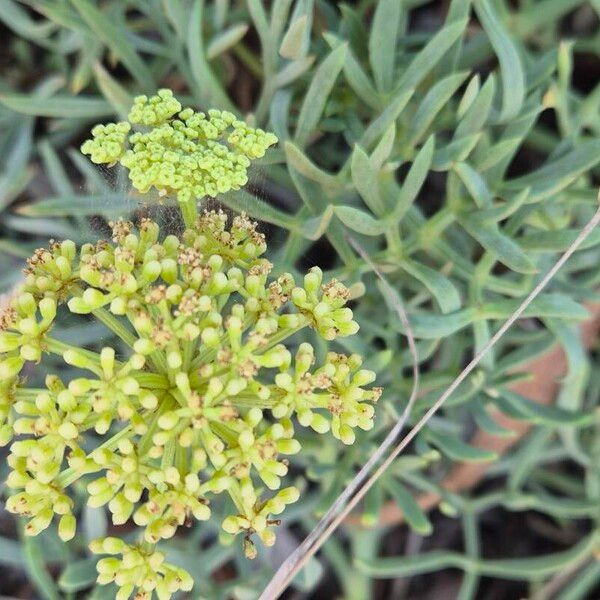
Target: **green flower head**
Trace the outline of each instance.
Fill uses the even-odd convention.
[[[209,110],[207,114],[183,107],[169,89],[162,89],[154,97],[138,96],[128,116],[128,121],[96,126],[92,131],[92,139],[86,141],[80,149],[96,163],[113,164],[118,162],[127,168],[133,187],[142,193],[155,188],[160,195],[175,195],[181,203],[238,189],[247,184],[250,161],[263,156],[268,148],[278,141],[273,134],[249,126],[227,111]]]
[[[111,239],[79,247],[69,240],[38,250],[28,262],[23,285],[0,319],[0,445],[10,444],[7,510],[27,518],[26,535],[37,535],[56,520],[60,537],[68,541],[76,535],[76,512],[70,489],[75,483],[87,492],[87,504],[108,509],[114,526],[132,522],[140,528],[139,543],[129,544],[113,536],[93,542],[90,550],[102,556],[97,565],[99,584],[114,582],[119,588],[117,599],[163,597],[192,588],[191,575],[167,562],[157,546],[185,526],[212,518],[211,499],[225,495],[229,509],[222,522],[223,540],[241,535],[247,557],[256,556],[255,539],[272,546],[279,515],[300,497],[296,487],[283,487],[289,469],[287,457],[302,451],[295,432],[299,425],[352,444],[356,429],[370,430],[380,389],[369,387],[376,374],[361,368],[361,357],[329,352],[318,365],[313,347],[306,342],[293,349],[288,339],[306,327],[328,341],[357,333],[346,287],[339,281],[324,282],[320,268],[311,268],[300,285],[289,272],[273,278],[265,237],[243,213],[230,220],[223,211],[205,211],[194,217],[180,235],[165,234],[154,220],[113,222]],[[123,148],[130,124],[98,125],[83,149],[99,162],[119,160],[129,168],[134,185],[193,197],[243,185],[249,159],[262,155],[275,137],[246,126],[227,113],[209,112],[209,117],[181,107],[170,92],[162,90],[155,98],[137,98],[129,120],[154,129],[129,135],[130,149]],[[122,347],[104,346],[95,351],[66,344],[54,335],[54,325],[67,313],[94,317],[122,340]],[[25,374],[31,366],[41,370],[49,354],[63,363],[69,378],[47,374],[43,388],[28,387]]]

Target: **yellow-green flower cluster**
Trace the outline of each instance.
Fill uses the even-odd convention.
[[[112,240],[84,245],[79,252],[67,241],[36,252],[29,262],[23,287],[0,321],[0,441],[10,446],[8,485],[13,491],[6,505],[10,511],[29,518],[25,532],[35,536],[57,517],[60,536],[67,541],[77,533],[69,487],[78,481],[87,489],[89,506],[107,508],[115,525],[132,521],[141,528],[140,544],[130,546],[111,537],[92,544],[94,553],[112,555],[98,562],[100,583],[116,582],[120,589],[118,598],[148,598],[155,592],[161,599],[192,586],[190,575],[167,563],[154,545],[173,536],[180,527],[211,518],[210,497],[226,493],[234,509],[223,521],[224,536],[242,534],[247,556],[255,556],[254,535],[267,545],[274,543],[276,516],[300,496],[296,487],[281,488],[288,471],[287,457],[301,451],[294,431],[298,423],[352,444],[356,428],[369,429],[373,422],[373,404],[381,391],[366,388],[376,376],[362,367],[359,356],[328,353],[323,364],[316,366],[313,346],[303,343],[293,353],[283,342],[304,327],[311,327],[327,340],[354,334],[358,328],[346,303],[349,293],[339,281],[323,282],[323,272],[313,267],[299,286],[290,273],[271,278],[272,265],[264,258],[265,238],[245,215],[235,217],[230,225],[224,212],[205,212],[179,236],[162,236],[158,224],[145,218],[136,226],[123,220],[112,224]],[[68,345],[53,336],[53,325],[62,313],[93,315],[126,342],[128,353],[106,346],[97,352]],[[27,387],[24,374],[28,363],[40,363],[48,353],[61,358],[76,374],[66,381],[49,374],[42,389]],[[139,101],[135,118],[152,123],[177,107]]]
[[[175,593],[179,591],[190,591],[194,585],[191,577],[185,570],[175,567],[164,562],[164,555],[160,552],[130,546],[118,538],[110,537],[102,540],[96,540],[90,545],[93,553],[113,555],[102,559],[98,562],[97,567],[99,573],[98,582],[106,584],[114,581],[118,586],[119,590],[116,595],[116,600],[127,600],[137,589],[136,600],[150,599],[154,591],[160,600],[168,600]]]
[[[93,138],[82,144],[81,151],[90,155],[93,162],[111,164],[119,162],[128,169],[133,186],[142,193],[155,188],[160,195],[175,195],[181,203],[241,188],[248,180],[247,172],[251,160],[262,157],[268,147],[276,143],[277,139],[273,134],[249,126],[227,111],[209,110],[207,114],[182,107],[169,89],[162,89],[154,97],[138,96],[128,116],[129,121],[96,126],[92,131]],[[128,136],[132,124],[136,130]]]

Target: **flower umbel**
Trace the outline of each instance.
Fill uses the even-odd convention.
[[[113,164],[119,162],[128,169],[133,186],[142,193],[154,188],[162,195],[175,195],[180,202],[188,202],[204,196],[212,196],[241,188],[247,181],[247,172],[251,160],[262,157],[269,146],[277,143],[277,138],[271,133],[252,128],[228,111],[209,110],[207,114],[182,107],[169,89],[161,89],[155,97],[138,96],[128,116],[129,121],[96,126],[92,131],[93,138],[85,142],[81,148],[82,152],[89,155],[94,163]]]
[[[302,449],[295,437],[295,423],[322,433],[330,432],[344,443],[353,443],[356,428],[370,430],[379,389],[365,389],[374,379],[374,373],[360,369],[361,358],[330,352],[322,365],[316,366],[314,348],[305,342],[293,354],[284,341],[307,326],[327,340],[354,334],[358,328],[345,304],[349,293],[339,281],[323,283],[321,269],[313,268],[298,286],[290,273],[271,278],[272,265],[264,258],[265,238],[245,215],[235,216],[230,225],[224,212],[204,212],[179,236],[162,234],[158,224],[145,218],[135,225],[122,220],[112,224],[112,240],[85,245],[78,251],[70,240],[37,251],[28,264],[24,285],[0,320],[0,443],[11,443],[8,510],[28,518],[25,533],[35,536],[57,519],[59,536],[66,541],[76,534],[76,521],[69,486],[84,483],[90,507],[107,507],[116,526],[131,520],[143,530],[139,544],[130,545],[112,536],[91,544],[94,553],[109,555],[98,562],[99,583],[115,582],[119,589],[117,598],[166,598],[193,585],[189,573],[166,563],[156,544],[175,535],[178,528],[211,518],[210,498],[224,493],[230,498],[231,511],[221,525],[229,536],[242,535],[246,555],[252,559],[257,553],[253,538],[272,546],[279,514],[300,496],[296,487],[280,488],[289,468],[287,458]],[[96,352],[66,344],[53,336],[53,327],[61,313],[94,316],[123,340],[128,352],[105,347]],[[49,374],[42,389],[27,387],[24,375],[27,363],[40,363],[49,353],[60,358],[76,373],[67,381]],[[138,100],[132,112],[136,121],[155,125],[180,109],[169,95],[162,104]],[[115,145],[124,128],[106,128],[95,137],[106,157],[119,155]]]
[[[57,519],[59,536],[65,541],[75,537],[77,522],[69,488],[75,484],[86,490],[90,507],[107,507],[115,526],[132,521],[141,528],[140,543],[129,545],[114,536],[92,542],[91,551],[106,556],[97,563],[100,584],[114,582],[119,588],[117,599],[170,598],[174,592],[191,590],[194,581],[186,571],[167,563],[156,546],[183,527],[211,518],[210,499],[225,494],[232,508],[221,524],[226,535],[242,535],[247,557],[256,556],[255,536],[268,546],[275,542],[276,516],[300,496],[296,487],[280,488],[289,468],[287,458],[302,449],[295,435],[295,424],[332,435],[348,445],[355,440],[355,428],[370,429],[379,388],[365,389],[376,375],[360,368],[361,358],[330,352],[318,367],[312,345],[303,342],[293,355],[284,342],[307,326],[328,341],[357,333],[345,286],[337,281],[323,282],[323,273],[315,266],[298,286],[290,273],[271,278],[272,264],[264,258],[266,239],[243,213],[230,222],[223,211],[197,213],[196,198],[242,187],[250,160],[261,156],[276,139],[272,134],[253,129],[227,112],[209,111],[208,116],[182,107],[169,90],[161,90],[156,97],[137,97],[127,123],[97,125],[81,149],[97,163],[123,163],[136,189],[177,195],[187,227],[181,235],[164,235],[156,221],[112,222],[112,238],[78,248],[69,240],[37,250],[26,266],[24,284],[0,319],[0,445],[10,445],[7,510],[27,518],[26,535],[37,535]],[[66,314],[91,315],[121,339],[126,350],[104,347],[95,352],[62,342],[52,334],[56,320]],[[28,387],[25,375],[29,363],[40,364],[48,354],[60,358],[68,368],[69,379],[47,374],[44,388]]]

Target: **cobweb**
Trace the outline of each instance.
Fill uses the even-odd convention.
[[[149,217],[158,223],[162,231],[169,234],[180,234],[183,230],[183,224],[175,197],[165,196],[161,197],[154,188],[142,195],[133,188],[129,179],[127,169],[119,164],[111,167],[104,165],[97,165],[97,177],[93,179],[88,177],[86,183],[81,183],[78,190],[83,194],[90,193],[98,199],[98,214],[89,220],[93,233],[106,234],[108,221],[116,221],[119,217],[132,219],[135,223],[140,217]],[[259,197],[269,203],[269,193],[265,168],[255,167],[248,172],[248,182],[242,189]],[[237,212],[216,198],[205,197],[198,200],[198,210],[222,210],[231,217]],[[238,200],[242,211],[248,211],[250,208],[248,199],[242,194]]]

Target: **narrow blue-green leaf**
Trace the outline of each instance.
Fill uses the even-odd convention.
[[[470,213],[462,212],[457,214],[457,218],[459,222],[470,235],[475,239],[498,260],[514,271],[522,273],[532,273],[536,272],[536,268],[534,264],[517,244],[510,238],[502,233],[499,228],[495,225],[478,218],[476,213]]]
[[[76,97],[57,95],[48,98],[36,97],[26,94],[0,94],[0,102],[12,110],[23,114],[44,117],[83,118],[95,119],[113,115],[115,111],[106,100],[93,96],[76,96]]]
[[[507,438],[516,436],[516,432],[502,427],[496,420],[495,421],[478,398],[469,408],[472,412],[477,425],[486,432],[497,437]]]
[[[175,29],[179,38],[184,39],[187,26],[187,16],[186,7],[182,0],[162,0],[162,8],[165,14]]]
[[[61,574],[58,582],[61,589],[67,592],[76,592],[90,587],[95,581],[98,575],[96,569],[97,558],[89,558],[74,562],[68,565]]]
[[[580,143],[574,150],[564,156],[548,163],[530,174],[508,181],[505,186],[508,190],[516,190],[531,186],[530,202],[539,201],[555,194],[565,188],[582,174],[588,171],[600,163],[600,139],[594,139]]]
[[[282,57],[291,60],[296,60],[302,56],[304,47],[304,41],[309,20],[308,15],[302,15],[291,23],[282,40],[280,45],[279,52]]]
[[[240,22],[221,32],[212,38],[207,47],[207,56],[210,61],[221,54],[227,51],[241,41],[247,32],[249,27],[247,23]]]
[[[472,562],[466,557],[456,552],[434,550],[423,554],[419,554],[398,558],[379,558],[371,560],[356,559],[354,562],[359,571],[373,578],[387,578],[396,579],[400,577],[407,577],[440,571],[448,568],[468,569]]]
[[[99,40],[90,40],[87,44],[82,47],[78,54],[77,62],[70,77],[69,89],[74,95],[78,94],[89,85],[93,74],[93,64],[101,58],[104,48]]]
[[[528,306],[523,313],[523,317],[543,317],[564,319],[571,320],[580,320],[589,318],[589,313],[586,308],[569,296],[561,293],[540,293]],[[490,319],[500,319],[505,318],[514,312],[518,307],[520,303],[519,299],[506,298],[502,298],[484,304],[480,308],[480,317]]]
[[[400,90],[418,86],[436,66],[452,46],[460,37],[463,33],[468,22],[466,18],[447,24],[435,34],[423,49],[418,53],[402,76],[396,89]]]
[[[598,543],[598,533],[593,533],[571,548],[565,551],[528,558],[492,560],[481,561],[478,570],[482,575],[512,580],[529,580],[534,573],[539,580],[568,569],[572,566],[578,564],[591,553]]]
[[[576,578],[567,583],[556,597],[556,600],[588,600],[600,581],[600,564],[596,561],[593,562],[579,571]],[[600,15],[600,0],[593,0],[596,4],[596,11]]]
[[[314,62],[315,58],[314,56],[305,56],[307,57],[302,57],[295,61],[287,64],[286,66],[273,77],[273,85],[278,88],[288,85],[300,77],[310,69]]]
[[[400,260],[400,267],[421,282],[428,290],[432,295],[438,304],[442,312],[446,314],[459,310],[461,305],[459,292],[451,281],[441,273],[421,263],[407,259]]]
[[[503,388],[499,390],[502,401],[498,401],[498,405],[500,409],[507,408],[511,411],[511,415],[518,415],[520,419],[540,425],[555,427],[561,427],[569,425],[578,425],[586,422],[587,415],[578,411],[568,411],[555,406],[539,404],[526,398],[521,395]]]
[[[450,336],[471,324],[475,319],[475,311],[471,308],[467,308],[447,315],[439,314],[423,314],[409,313],[409,321],[415,338],[424,339],[438,339]],[[386,286],[382,286],[378,284],[379,288],[391,313],[399,300],[396,290],[391,290]],[[395,319],[391,325],[395,330],[406,336],[405,328],[399,319]]]
[[[12,0],[3,0],[0,12],[0,20],[21,37],[34,41],[47,48],[51,47],[45,40],[56,28],[54,23],[46,21],[35,21],[31,19],[27,11],[18,4]]]
[[[411,144],[415,144],[424,136],[436,117],[443,108],[447,106],[448,102],[465,80],[469,73],[466,71],[455,73],[445,77],[432,86],[423,99],[419,104],[419,108],[411,122],[409,137]]]
[[[435,137],[432,135],[418,152],[404,181],[396,204],[390,216],[390,220],[395,223],[400,221],[410,206],[416,199],[426,179],[432,164],[433,156],[435,148]]]
[[[400,90],[395,94],[381,113],[368,127],[361,138],[359,143],[365,149],[370,150],[392,125],[396,120],[405,108],[415,92],[414,88]]]
[[[289,139],[289,114],[292,95],[290,90],[278,90],[272,98],[269,114],[269,118],[272,130],[278,138],[281,144]]]
[[[25,560],[25,566],[30,578],[40,595],[45,600],[61,600],[58,590],[54,581],[46,569],[45,562],[45,553],[41,545],[39,538],[33,537],[23,536],[22,540],[23,544],[23,552]]]
[[[273,0],[270,13],[270,22],[269,27],[272,39],[276,44],[280,44],[280,41],[283,37],[286,24],[288,20],[290,10],[293,0]]]
[[[479,217],[487,222],[497,222],[502,221],[510,217],[527,202],[530,192],[530,188],[525,188],[520,192],[509,198],[503,203],[498,203],[490,207],[479,211]],[[522,241],[519,238],[519,243]]]
[[[268,19],[265,7],[261,0],[248,0],[248,9],[253,21],[262,44],[269,43],[271,37],[270,35]]]
[[[490,182],[500,182],[506,179],[506,172],[516,154],[538,119],[540,114],[543,110],[543,105],[538,95],[532,95],[523,110],[523,114],[509,123],[505,129],[497,144],[492,145],[478,156],[476,168],[487,171],[486,176]]]
[[[343,187],[338,178],[318,168],[294,143],[287,141],[284,146],[287,159],[290,164],[300,173],[306,177],[322,185],[324,190],[329,194],[333,194],[340,191]]]
[[[36,248],[31,245],[9,239],[0,238],[0,252],[22,259],[25,258],[29,258],[33,253]]]
[[[377,145],[374,149],[371,155],[370,160],[376,170],[381,169],[386,161],[390,156],[394,147],[394,144],[396,136],[396,128],[394,123],[384,134]]]
[[[475,74],[470,80],[464,92],[457,109],[457,115],[458,119],[462,119],[466,112],[468,110],[479,93],[480,89],[480,74]]]
[[[402,9],[402,2],[395,0],[380,0],[376,6],[372,23],[369,29],[369,39],[368,43],[369,59],[377,87],[382,92],[389,91],[393,84],[396,49]]]
[[[337,217],[349,228],[364,235],[371,236],[381,235],[386,230],[388,226],[385,222],[376,220],[369,214],[362,210],[348,206],[335,206],[334,211]]]
[[[103,585],[97,584],[92,591],[88,595],[86,600],[114,600],[119,589],[114,583]],[[170,2],[172,0],[166,0]]]
[[[433,531],[433,526],[408,489],[395,479],[388,477],[385,482],[385,486],[395,502],[402,512],[403,515],[410,528],[419,534],[425,536],[430,535]]]
[[[313,216],[319,216],[323,212],[323,207],[327,205],[327,201],[322,189],[317,183],[312,181],[305,177],[294,168],[290,166],[290,174],[296,189],[305,205]],[[343,225],[337,220],[332,220],[326,232],[327,237],[337,252],[339,256],[345,264],[351,264],[355,262],[355,254],[345,236]]]
[[[83,19],[93,32],[95,36],[102,40],[108,47],[121,61],[130,73],[146,91],[151,92],[155,86],[154,79],[151,72],[128,39],[126,32],[118,28],[104,13],[88,0],[70,0]]]
[[[454,165],[454,170],[458,175],[467,189],[469,193],[479,208],[483,208],[491,206],[493,199],[493,195],[489,189],[485,180],[480,174],[467,163],[459,162]]]
[[[96,82],[102,93],[114,109],[114,112],[119,115],[119,118],[125,120],[130,110],[133,103],[133,97],[115,78],[114,79],[98,61],[93,66],[93,70]]]
[[[90,35],[90,30],[76,12],[66,3],[57,3],[52,0],[28,0],[28,4],[32,5],[35,4],[35,9],[41,13],[54,23],[61,26],[86,35]]]
[[[355,145],[351,159],[351,175],[354,186],[372,212],[377,215],[383,214],[385,210],[385,204],[382,198],[378,180],[378,174],[365,151],[359,145]]]
[[[432,170],[439,171],[448,171],[454,163],[467,160],[473,150],[481,138],[481,132],[456,138],[445,146],[437,149],[433,159]]]
[[[507,121],[513,118],[520,112],[525,96],[525,77],[522,63],[514,42],[514,37],[505,27],[490,0],[475,0],[475,7],[479,18],[488,36],[500,63],[502,82],[502,91],[503,99],[500,120]]]
[[[299,147],[304,147],[308,141],[310,135],[317,126],[322,115],[327,100],[332,90],[338,76],[343,66],[347,49],[347,44],[342,44],[330,53],[316,70],[303,101],[298,119],[295,135],[295,141]]]
[[[493,73],[487,79],[468,108],[459,123],[454,134],[454,139],[459,139],[479,132],[488,119],[491,111],[496,85]]]
[[[355,57],[350,47],[346,54],[343,70],[345,78],[352,89],[362,101],[375,110],[380,110],[382,105],[382,100],[369,77]],[[325,32],[324,37],[332,49],[344,44],[342,40],[330,32]]]
[[[246,190],[242,189],[237,191],[224,194],[219,199],[228,207],[239,212],[246,212],[252,217],[259,220],[273,224],[286,229],[293,229],[295,222],[293,216],[286,213],[261,200]]]
[[[4,537],[0,537],[0,565],[15,568],[21,568],[23,564],[23,558],[24,560],[22,549],[20,545],[17,541]]]
[[[548,332],[544,332],[540,338],[521,346],[499,358],[496,364],[497,372],[502,373],[510,370],[514,371],[530,362],[534,358],[547,352],[555,342],[555,337]]]
[[[93,540],[106,536],[108,528],[108,519],[105,511],[105,507],[92,507],[85,505],[82,509],[81,518],[83,522],[81,528],[82,533],[85,540],[88,544]],[[68,342],[69,331],[65,333],[60,339]],[[77,327],[77,335],[81,335],[81,328]],[[102,322],[95,325],[102,327]],[[80,345],[84,344],[80,341]],[[93,329],[91,333],[93,334]]]
[[[307,219],[303,218],[292,230],[300,232],[303,237],[310,240],[316,240],[323,236],[326,232],[334,212],[334,207],[329,204],[322,214]]]
[[[235,111],[234,107],[212,70],[207,59],[202,28],[204,23],[204,10],[205,4],[204,0],[195,0],[189,18],[187,37],[187,45],[192,75],[195,85],[196,94],[204,108],[213,107]]]
[[[428,429],[426,436],[428,440],[450,458],[457,461],[466,462],[483,462],[495,460],[498,455],[492,451],[472,446],[464,442],[457,437]]]
[[[99,214],[114,215],[121,215],[131,212],[137,205],[136,201],[122,194],[112,194],[87,196],[83,195],[67,195],[45,199],[19,207],[18,213],[33,217],[86,216]]]
[[[567,249],[573,243],[580,233],[581,229],[565,229],[553,231],[539,231],[523,235],[519,240],[519,244],[523,249],[538,252],[561,252]],[[591,248],[600,244],[600,230],[596,229],[589,236],[580,246],[579,250]]]
[[[44,168],[50,180],[55,191],[62,195],[67,195],[72,194],[73,190],[68,176],[55,150],[51,145],[48,140],[44,139],[39,144],[39,148],[40,154],[44,163]]]
[[[571,548],[565,551],[528,558],[492,560],[472,559],[456,552],[442,551],[433,551],[406,557],[380,558],[369,560],[356,559],[355,564],[360,571],[374,578],[396,578],[440,571],[444,569],[455,568],[488,576],[511,580],[530,580],[533,574],[540,580],[577,564],[591,553],[598,542],[598,533],[593,533]]]
[[[383,504],[383,489],[381,485],[374,485],[366,494],[363,502],[362,511],[360,515],[360,521],[362,526],[371,528],[376,526],[379,521],[380,511]]]
[[[10,152],[5,158],[2,171],[0,171],[0,211],[10,204],[25,187],[29,180],[28,164],[31,156],[33,133],[33,120],[29,118],[21,118],[14,129],[14,134],[10,137],[11,143]]]

